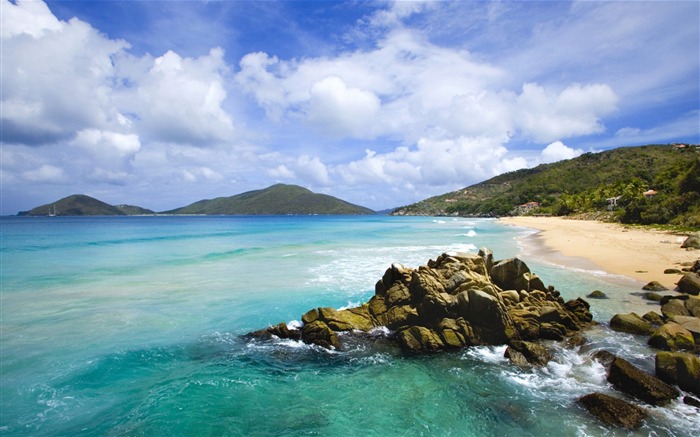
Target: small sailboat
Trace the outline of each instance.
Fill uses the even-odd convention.
[[[55,205],[52,205],[53,209],[51,209],[50,207],[48,216],[50,217],[54,217],[58,214],[56,214],[56,209]]]

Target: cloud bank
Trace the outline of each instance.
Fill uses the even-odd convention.
[[[204,197],[229,195],[281,181],[300,184],[375,208],[396,206],[475,183],[503,172],[574,157],[591,150],[652,139],[657,141],[699,137],[697,123],[699,68],[697,24],[686,17],[699,9],[696,4],[559,3],[546,10],[530,4],[405,2],[371,5],[361,20],[338,22],[343,33],[327,41],[323,52],[294,56],[242,47],[243,42],[222,42],[194,56],[164,42],[162,52],[136,54],[128,38],[112,37],[80,18],[59,19],[42,1],[2,1],[2,179],[5,214],[75,192],[106,196],[105,201],[139,203],[154,209],[168,209]],[[214,5],[219,16],[192,15],[192,39],[210,27],[205,20],[214,20],[218,29],[229,21],[239,23],[242,16],[227,16],[225,5]],[[664,118],[637,116],[634,107],[665,107]],[[117,19],[109,34],[120,35]],[[281,8],[303,7],[292,3],[278,3]],[[228,56],[229,47],[243,55]],[[678,32],[668,32],[670,22]],[[209,33],[201,41],[213,41]]]

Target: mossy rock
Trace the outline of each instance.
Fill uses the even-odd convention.
[[[672,322],[663,325],[653,333],[648,342],[649,345],[655,348],[668,351],[673,351],[686,350],[693,351],[695,348],[695,342],[692,333],[679,324]]]
[[[603,292],[599,290],[594,290],[594,291],[587,295],[586,297],[594,299],[608,299],[607,295]]]
[[[610,322],[610,326],[614,331],[630,333],[637,335],[650,335],[655,332],[655,328],[646,320],[635,313],[630,313],[628,314],[617,314],[613,316]]]
[[[676,384],[683,390],[691,392],[700,397],[700,358],[690,353],[676,352],[668,352],[664,351],[656,354],[655,363],[656,375],[664,381],[671,384]]]
[[[667,291],[668,289],[657,281],[651,281],[641,288],[644,290],[649,291]]]

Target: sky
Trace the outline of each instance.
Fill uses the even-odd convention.
[[[133,204],[161,212],[203,199],[234,195],[280,183],[295,184],[377,210],[401,206],[477,183],[502,173],[618,147],[682,142],[700,144],[700,1],[457,1],[76,1],[0,0],[0,70],[1,88],[0,215],[14,214],[74,194],[86,194],[111,204]]]

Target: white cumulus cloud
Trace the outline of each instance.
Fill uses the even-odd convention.
[[[546,146],[541,153],[541,163],[550,163],[577,157],[584,153],[582,149],[574,149],[565,145],[560,141],[555,141]]]
[[[309,119],[321,129],[331,133],[344,136],[349,135],[356,137],[371,136],[372,122],[379,113],[381,104],[380,100],[373,92],[356,88],[349,88],[342,79],[336,76],[329,76],[313,84],[311,88],[311,96],[309,106]]]
[[[38,168],[26,171],[22,173],[22,177],[26,180],[32,182],[38,182],[59,183],[65,181],[65,174],[63,169],[52,165],[44,164]]]

